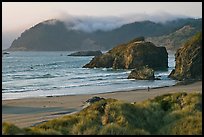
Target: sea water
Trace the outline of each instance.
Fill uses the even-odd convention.
[[[2,100],[15,99],[26,98],[31,97],[54,96],[68,95],[89,94],[105,93],[109,92],[118,91],[124,91],[136,89],[147,89],[147,87],[153,88],[156,87],[170,86],[175,85],[176,81],[167,77],[175,66],[175,61],[174,52],[169,51],[168,58],[168,69],[164,71],[156,71],[154,75],[162,80],[140,80],[126,79],[131,71],[132,70],[115,70],[111,68],[81,68],[86,64],[94,57],[92,56],[66,56],[72,52],[10,52],[10,54],[4,55],[2,57]]]

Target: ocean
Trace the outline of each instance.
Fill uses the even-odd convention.
[[[168,78],[168,76],[173,68],[175,67],[175,61],[174,52],[168,51],[168,64],[169,68],[165,71],[155,71],[155,76],[160,78],[162,80],[139,80],[127,79],[128,75],[132,70],[121,70],[123,69],[116,70],[109,68],[97,68],[91,69],[82,67],[91,60],[94,56],[66,56],[73,52],[65,52],[59,51],[61,52],[10,52],[10,54],[2,55],[2,100],[16,99],[33,97],[52,96],[71,95],[104,93],[116,91],[124,91],[136,89],[144,89],[156,87],[171,86],[176,84],[176,81]]]

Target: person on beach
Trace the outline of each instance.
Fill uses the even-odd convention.
[[[148,92],[150,90],[149,86],[148,88]]]

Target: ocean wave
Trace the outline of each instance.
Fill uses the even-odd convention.
[[[24,79],[35,79],[48,78],[55,78],[56,76],[49,74],[44,74],[46,75],[38,76],[30,77]]]
[[[56,64],[58,63],[50,63],[46,64],[38,64],[31,66],[33,67],[46,66],[58,65]]]
[[[156,71],[155,76],[167,76],[171,73],[169,72],[157,72]]]
[[[91,84],[69,84],[71,85],[60,87],[63,88],[72,88],[79,87],[92,86],[94,84],[89,83]]]
[[[49,78],[55,78],[56,76],[49,74],[45,74],[43,75],[39,75],[41,76],[37,75],[37,77],[35,74],[34,76],[32,75],[28,76],[30,75],[15,75],[11,77],[14,79],[22,79],[20,80],[29,79],[36,79]]]
[[[108,80],[110,78],[104,77],[96,77],[88,80],[91,81],[95,81]]]
[[[34,69],[40,67],[45,67],[56,66],[65,65],[69,63],[70,62],[62,61],[57,61],[59,62],[54,62],[50,63],[38,64],[33,65],[29,66],[32,67]]]
[[[68,80],[73,80],[86,79],[90,77],[81,76],[78,76],[74,77],[68,78]]]
[[[121,81],[117,80],[111,79],[113,80],[103,80],[95,82],[93,82],[89,80],[89,82],[83,83],[70,84],[66,86],[62,86],[61,88],[71,88],[78,87],[93,86],[100,86],[109,85],[120,84],[124,81],[128,81],[126,80],[119,80]]]
[[[38,89],[33,89],[19,88],[8,88],[3,91],[1,92],[4,93],[21,93],[23,92],[34,91]]]
[[[117,77],[124,78],[125,77],[124,74],[126,73],[104,73],[106,74],[102,73],[98,73],[92,74],[88,73],[90,74],[85,74],[81,76],[74,76],[69,78],[69,80],[82,79],[89,79],[93,80],[91,79],[97,80],[98,78],[101,79],[105,79],[109,77],[112,78],[113,77]]]
[[[19,92],[19,99],[23,95],[27,96],[32,95],[36,96],[48,94],[69,94],[90,93],[94,93],[119,90],[123,89],[134,88],[134,89],[141,88],[142,85],[155,86],[171,85],[175,83],[170,78],[169,80],[167,76],[174,67],[173,65],[175,58],[170,56],[169,59],[169,66],[168,71],[155,72],[155,76],[161,78],[161,80],[149,81],[142,81],[131,79],[127,79],[128,75],[132,70],[117,69],[107,68],[96,68],[94,69],[84,68],[81,67],[93,58],[70,58],[66,56],[60,57],[58,51],[56,54],[55,52],[51,54],[46,52],[46,55],[38,52],[34,52],[31,57],[31,54],[27,52],[23,52],[16,54],[18,55],[17,59],[4,58],[2,68],[2,79],[3,77],[2,86],[2,93],[5,93],[8,98],[12,97],[9,95],[18,96],[15,93]],[[68,53],[63,52],[64,55]],[[13,93],[7,94],[9,92]],[[21,92],[26,92],[21,94]],[[49,92],[46,91],[49,90]]]
[[[44,75],[36,78],[54,78],[57,77],[50,74],[46,74]]]

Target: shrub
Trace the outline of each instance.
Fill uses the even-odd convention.
[[[2,134],[5,135],[11,135],[24,134],[23,130],[19,128],[13,124],[6,122],[5,122],[1,125],[3,126],[2,130]]]
[[[200,113],[198,113],[193,116],[187,116],[178,120],[176,120],[173,122],[167,125],[159,131],[159,134],[172,135],[201,135],[202,133],[202,114]]]
[[[45,135],[50,135],[59,134],[68,135],[72,134],[81,135],[95,135],[99,134],[104,135],[141,135],[154,134],[181,135],[186,134],[193,135],[202,134],[202,94],[198,93],[188,93],[180,92],[182,93],[177,93],[162,95],[150,100],[151,99],[139,103],[135,102],[134,104],[127,103],[113,99],[108,99],[99,101],[92,104],[78,113],[51,120],[45,123],[32,127],[21,129],[12,124],[7,123],[3,123],[2,134],[12,134]]]

